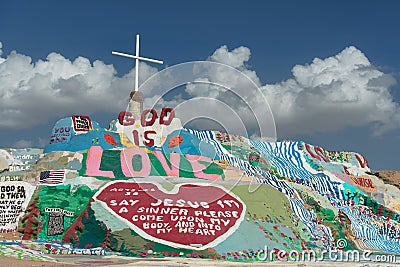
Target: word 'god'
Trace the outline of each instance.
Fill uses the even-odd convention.
[[[161,112],[160,117],[158,117],[157,111],[153,109],[147,109],[142,112],[140,120],[140,125],[143,127],[150,127],[154,125],[158,118],[159,118],[158,125],[163,125],[167,126],[171,124],[172,120],[175,118],[175,114],[173,108],[162,108]],[[122,111],[119,113],[118,120],[119,124],[123,126],[130,126],[134,125],[136,121],[131,112],[127,111]],[[151,137],[151,135],[155,135],[158,133],[153,129],[148,129],[143,132],[144,141],[143,139],[143,145],[148,146],[154,146],[154,138]],[[132,132],[133,141],[135,145],[139,146],[139,132],[137,129],[133,129]]]

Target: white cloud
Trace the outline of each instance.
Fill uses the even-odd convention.
[[[250,58],[250,49],[243,47],[236,48],[230,52],[225,45],[216,50],[209,60],[230,64],[240,70],[258,85],[268,101],[273,113],[277,128],[278,136],[294,136],[299,134],[321,132],[330,132],[340,130],[348,127],[371,126],[375,135],[381,134],[386,131],[400,127],[400,106],[394,100],[388,89],[397,83],[393,76],[384,73],[370,63],[367,57],[359,50],[352,46],[346,48],[335,56],[323,59],[315,58],[311,64],[297,65],[292,68],[293,77],[280,83],[260,85],[260,81],[256,73],[248,69],[246,63]],[[214,86],[208,86],[207,90],[204,90],[205,85],[192,84],[186,88],[186,92],[193,97],[203,97],[207,95],[223,101],[233,107],[242,115],[247,112],[243,102],[227,98],[227,94],[223,93]],[[229,87],[242,87],[244,82],[231,72],[213,71],[207,74]],[[255,110],[265,104],[260,96],[252,95],[252,90],[244,91],[246,103]],[[251,116],[248,114],[243,117],[251,121]]]
[[[207,59],[230,65],[241,71],[245,75],[239,75],[230,69],[225,67],[203,65],[192,70],[198,78],[195,83],[186,84],[185,92],[193,98],[202,98],[207,97],[221,101],[234,109],[246,125],[246,129],[253,129],[264,122],[255,120],[253,113],[267,114],[266,104],[261,94],[267,98],[276,122],[278,136],[295,136],[299,134],[336,131],[349,127],[371,126],[374,134],[381,134],[386,131],[400,127],[400,109],[399,104],[395,102],[388,89],[397,82],[392,76],[384,73],[370,63],[367,57],[357,48],[350,46],[334,56],[323,59],[315,58],[311,64],[297,65],[292,68],[293,77],[280,83],[262,85],[255,71],[250,70],[246,65],[252,52],[246,47],[240,47],[229,51],[227,46],[221,46]],[[218,101],[209,101],[207,106],[202,102],[201,107],[194,107],[194,101],[191,108],[184,108],[184,117],[195,117],[202,113],[225,114]],[[162,100],[161,105],[176,106],[182,99],[171,101]],[[258,91],[248,83],[246,76],[252,80],[262,91]],[[227,87],[240,93],[240,97],[227,91]],[[161,96],[157,95],[146,100],[151,102]],[[226,115],[227,121],[232,116]],[[242,125],[233,121],[232,124]],[[180,69],[182,73],[187,69]],[[215,85],[220,83],[223,87]]]
[[[4,62],[5,59],[4,59],[1,57],[3,53],[2,48],[3,46],[1,41],[0,44],[0,65],[3,61]]]
[[[297,65],[292,69],[293,77],[281,83],[266,85],[261,88],[268,99],[274,114],[279,132],[286,135],[306,133],[336,131],[349,126],[373,126],[374,134],[380,134],[388,130],[400,127],[400,108],[391,95],[389,88],[397,82],[391,75],[385,74],[372,65],[364,54],[357,48],[350,46],[335,56],[324,59],[315,58],[311,64]]]
[[[212,123],[207,128],[207,122],[215,121],[220,125],[229,129],[231,133],[244,135],[253,133],[258,126],[257,122],[264,121],[262,131],[264,136],[275,138],[275,129],[272,122],[272,116],[267,117],[270,112],[267,104],[259,94],[262,94],[257,85],[252,80],[259,81],[254,71],[245,69],[243,60],[234,60],[229,52],[222,48],[218,58],[225,58],[238,62],[236,66],[242,66],[242,71],[226,65],[209,61],[207,62],[190,62],[173,66],[164,70],[157,74],[156,81],[165,81],[152,87],[152,94],[147,97],[144,105],[148,107],[163,94],[167,94],[167,97],[161,102],[165,105],[175,107],[179,98],[174,98],[173,101],[166,101],[169,99],[168,94],[173,93],[174,89],[180,86],[185,86],[185,91],[182,95],[185,99],[188,94],[192,99],[199,99],[199,101],[190,101],[190,103],[180,106],[176,111],[176,115],[182,119],[183,123],[195,118],[202,118],[202,121],[196,121],[198,128],[203,129],[214,129],[216,123]],[[255,130],[248,133],[243,132],[243,124],[246,125],[246,129]],[[150,87],[143,90],[144,94],[148,94]],[[235,50],[247,53],[247,49]],[[253,75],[256,79],[249,79],[249,75]],[[258,114],[258,121],[253,114]],[[148,84],[156,85],[152,81]],[[247,104],[254,109],[250,110]],[[175,80],[170,78],[175,76]],[[234,53],[240,57],[240,54]],[[192,122],[191,126],[195,126]]]
[[[32,147],[33,143],[32,141],[23,139],[21,140],[20,140],[16,142],[12,145],[12,148],[27,148]]]
[[[208,59],[208,60],[217,62],[225,64],[235,68],[239,70],[249,77],[252,81],[258,85],[261,85],[260,81],[255,71],[253,71],[247,68],[246,63],[250,60],[251,52],[249,48],[241,46],[230,51],[229,51],[227,46],[223,45],[214,52]],[[232,77],[226,77],[229,78],[234,78]]]
[[[13,51],[0,62],[0,103],[1,107],[0,114],[0,128],[28,128],[35,125],[44,124],[51,118],[58,118],[75,114],[91,114],[98,111],[107,112],[118,112],[126,109],[129,93],[133,90],[134,82],[134,69],[122,77],[117,77],[114,67],[98,60],[91,63],[87,58],[79,57],[72,61],[56,53],[49,54],[46,59],[33,62],[30,57]],[[144,63],[140,63],[140,80],[144,80],[158,70]]]
[[[231,66],[235,68],[243,68],[245,63],[246,62],[250,59],[251,53],[250,49],[246,47],[242,46],[236,48],[231,51],[229,51],[227,46],[223,45],[214,52],[209,58],[209,60],[210,60],[222,63]]]
[[[336,131],[351,126],[371,126],[375,134],[380,134],[386,131],[400,127],[400,108],[388,89],[397,82],[392,76],[384,73],[374,66],[360,50],[351,46],[334,56],[323,59],[316,58],[309,64],[294,66],[292,70],[293,77],[279,83],[262,85],[256,72],[247,66],[251,53],[250,49],[242,46],[229,51],[227,46],[221,46],[207,59],[235,67],[252,80],[261,90],[270,104],[276,123],[279,136],[294,136],[298,134]],[[47,122],[50,118],[58,118],[75,114],[90,114],[96,112],[111,112],[117,115],[120,110],[126,109],[129,92],[134,88],[134,69],[122,77],[118,77],[115,68],[100,61],[91,62],[83,56],[71,61],[56,53],[52,53],[44,60],[33,62],[30,57],[12,51],[7,57],[0,57],[0,128],[27,128]],[[203,81],[216,81],[228,88],[236,88],[241,93],[239,98],[218,86],[202,83],[186,84],[185,93],[193,98],[200,97],[208,97],[224,102],[234,109],[246,123],[246,127],[254,127],[256,123],[252,114],[246,104],[256,111],[265,110],[265,103],[258,90],[249,89],[248,81],[236,73],[225,68],[192,70],[205,73]],[[140,80],[143,81],[158,70],[144,63],[140,63]],[[162,106],[175,106],[183,101],[181,94],[177,94],[171,101],[161,100]],[[218,101],[213,101],[209,107],[193,108],[193,116],[202,109],[210,108],[218,112]],[[152,94],[145,101],[145,107],[154,102],[160,96]],[[165,80],[161,81],[155,80],[157,84],[167,84]],[[173,81],[175,77],[167,77]]]
[[[49,142],[48,138],[43,138],[39,137],[37,143],[37,147],[42,148],[44,148]]]

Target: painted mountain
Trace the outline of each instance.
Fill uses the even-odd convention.
[[[263,142],[248,139],[244,137],[216,131],[198,131],[181,127],[179,119],[173,117],[170,109],[163,109],[159,119],[156,111],[150,111],[154,116],[141,121],[129,118],[122,113],[106,130],[87,116],[73,116],[59,120],[55,125],[45,149],[0,149],[1,182],[0,187],[0,229],[4,240],[0,241],[0,254],[27,257],[19,247],[24,246],[44,254],[30,254],[29,258],[42,259],[57,254],[102,255],[119,255],[150,258],[179,257],[245,262],[254,261],[294,260],[299,257],[322,257],[328,251],[368,251],[379,254],[400,254],[400,189],[370,172],[366,158],[357,153],[333,151],[299,141]]]

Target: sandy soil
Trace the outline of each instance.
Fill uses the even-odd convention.
[[[289,266],[304,267],[308,266],[315,267],[325,267],[329,266],[340,267],[366,267],[381,266],[379,267],[388,266],[400,266],[400,264],[388,263],[366,263],[344,262],[293,262],[289,263],[285,262],[263,263],[248,263],[238,262],[216,261],[207,260],[185,259],[149,259],[127,258],[123,257],[119,259],[108,258],[106,257],[94,259],[89,259],[81,257],[71,257],[74,258],[75,263],[69,262],[72,259],[66,259],[67,262],[53,262],[41,261],[21,260],[13,258],[0,258],[0,266],[17,267],[28,267],[33,266],[37,267],[42,266],[52,266],[59,267],[64,266],[68,267],[79,266],[97,266],[101,267],[116,266],[155,266],[153,267],[167,266],[171,267],[180,266],[192,267],[197,266],[215,266],[217,267],[240,266],[259,267],[257,266],[278,267]]]
[[[380,170],[373,173],[376,175],[384,181],[397,187],[400,188],[400,170]]]
[[[61,267],[66,266],[70,267],[73,266],[79,266],[77,265],[65,263],[61,263],[42,261],[35,261],[29,260],[17,259],[9,257],[3,257],[1,258],[0,259],[0,266],[17,267],[26,267],[30,266],[34,267],[43,266],[57,266]]]

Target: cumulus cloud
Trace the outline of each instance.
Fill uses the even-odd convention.
[[[211,98],[207,103],[202,102],[198,108],[195,102],[191,101],[191,105],[184,105],[184,109],[177,109],[182,114],[177,114],[185,118],[193,118],[206,114],[216,114],[215,118],[221,119],[221,113],[223,119],[222,124],[236,125],[240,127],[244,124],[251,131],[263,124],[267,124],[266,128],[270,128],[270,122],[267,118],[267,113],[271,111],[264,107],[270,105],[275,121],[279,137],[295,136],[300,134],[337,131],[349,127],[371,126],[373,134],[378,135],[390,130],[400,128],[400,109],[399,104],[395,102],[389,90],[396,82],[393,76],[384,73],[374,66],[362,52],[353,46],[348,47],[336,55],[323,59],[315,58],[310,64],[298,65],[294,66],[292,70],[293,77],[279,83],[262,85],[256,72],[250,69],[247,65],[251,55],[251,50],[243,46],[230,51],[227,46],[220,46],[207,60],[226,64],[240,71],[241,75],[226,66],[191,65],[195,83],[190,83],[185,86],[185,93],[192,98]],[[223,109],[221,103],[232,107],[241,119],[240,123],[231,122],[227,109]],[[163,99],[158,103],[164,106],[171,106],[175,107],[185,99],[179,98],[168,101]],[[173,70],[163,80],[187,71],[179,67],[175,74]],[[161,95],[153,95],[145,100],[147,105]],[[266,117],[258,120],[252,115],[258,112]],[[202,120],[200,128],[207,128],[207,124]],[[238,128],[232,130],[244,133]],[[248,79],[252,80],[255,84],[250,84]],[[268,137],[272,137],[271,130]]]
[[[239,70],[251,79],[257,86],[261,85],[259,78],[255,71],[249,69],[246,65],[250,58],[251,52],[249,48],[241,46],[230,51],[229,51],[227,46],[223,45],[214,52],[208,59],[208,60],[217,62],[225,64],[233,67]],[[235,77],[233,77],[225,77],[231,79]]]
[[[117,113],[121,110],[125,110],[127,105],[129,92],[133,90],[134,82],[134,69],[119,78],[114,67],[98,60],[91,62],[87,58],[79,57],[72,61],[57,53],[50,53],[46,59],[35,62],[28,56],[13,51],[6,57],[0,57],[0,103],[1,107],[0,116],[0,128],[26,128],[45,123],[52,118],[58,118],[75,114],[91,114],[95,112],[112,112]],[[144,63],[140,63],[140,80],[145,80],[158,70]]]
[[[351,45],[336,55],[322,59],[316,58],[309,64],[293,66],[292,76],[283,82],[272,84],[262,84],[256,72],[247,65],[251,55],[250,49],[242,46],[231,50],[226,46],[220,46],[207,60],[211,62],[219,62],[234,67],[235,71],[225,67],[195,67],[190,70],[196,74],[196,83],[185,84],[184,90],[167,100],[165,98],[158,101],[161,106],[177,106],[188,98],[214,98],[209,107],[202,106],[195,108],[184,109],[185,116],[195,116],[206,108],[208,113],[219,112],[221,102],[234,109],[248,128],[254,128],[257,123],[253,113],[265,114],[269,112],[265,99],[267,99],[275,119],[279,136],[294,136],[299,134],[336,131],[348,127],[371,126],[375,135],[400,127],[400,106],[394,100],[389,88],[397,82],[390,74],[386,74],[373,65],[361,51]],[[56,53],[49,54],[46,59],[33,62],[30,57],[13,51],[7,56],[1,54],[2,43],[0,43],[0,124],[0,128],[26,128],[44,123],[51,119],[78,113],[89,114],[96,112],[111,112],[116,114],[126,108],[128,95],[134,84],[134,69],[119,78],[114,67],[99,60],[92,62],[81,56],[72,61]],[[158,70],[142,62],[140,66],[140,80],[144,81]],[[150,90],[145,92],[145,106],[151,106],[161,95]],[[175,79],[172,72],[164,80],[154,80],[158,85],[165,86]],[[226,114],[227,109],[220,113]],[[238,75],[237,70],[244,75]]]
[[[190,127],[196,126],[201,129],[214,129],[217,124],[225,127],[231,133],[243,135],[251,135],[255,133],[259,133],[264,137],[275,138],[275,130],[271,113],[268,109],[268,105],[266,101],[262,96],[262,92],[258,89],[259,85],[259,81],[254,71],[246,69],[244,62],[250,57],[244,56],[237,60],[234,59],[235,56],[240,55],[240,51],[248,53],[249,49],[237,49],[236,52],[229,52],[224,46],[216,52],[219,59],[227,59],[224,63],[231,62],[235,62],[235,66],[242,69],[241,71],[228,65],[211,61],[214,57],[210,57],[209,61],[190,62],[173,66],[157,74],[157,80],[164,81],[161,86],[157,86],[152,82],[153,88],[144,88],[143,92],[146,95],[152,89],[151,96],[145,100],[145,106],[152,106],[150,102],[159,98],[163,93],[167,94],[177,86],[184,85],[184,98],[187,99],[186,95],[189,96],[190,102],[189,104],[181,102],[177,103],[176,98],[171,101],[166,101],[165,98],[160,102],[176,108],[175,113],[181,119],[183,123],[190,122],[196,118],[203,119],[196,122],[198,123],[190,123]],[[214,123],[207,124],[207,122],[212,122],[214,119]],[[261,119],[264,123],[260,125]],[[244,130],[243,125],[245,125],[246,132]],[[175,80],[170,78],[175,76]],[[193,101],[193,99],[198,99],[198,101]],[[181,104],[179,107],[175,104]],[[261,126],[262,129],[257,129]]]
[[[0,65],[3,61],[4,62],[5,59],[4,59],[1,57],[3,53],[2,48],[3,44],[2,46],[2,42],[0,42]]]
[[[231,51],[229,51],[227,46],[223,45],[214,52],[209,58],[209,60],[215,61],[229,65],[235,68],[243,68],[245,63],[245,62],[249,61],[251,54],[251,52],[249,48],[242,46],[238,47]]]
[[[20,140],[16,142],[11,146],[14,148],[28,148],[33,146],[33,142],[30,140],[20,139],[22,140]]]
[[[294,77],[277,84],[269,84],[262,86],[262,90],[268,99],[273,111],[279,131],[286,135],[306,133],[336,131],[349,126],[365,126],[369,125],[373,127],[374,134],[380,134],[388,130],[400,127],[400,109],[399,104],[395,102],[389,90],[397,81],[390,75],[383,73],[370,63],[366,56],[356,48],[351,45],[335,56],[324,59],[315,58],[311,64],[293,66],[292,72]]]
[[[348,47],[336,55],[323,59],[315,58],[311,64],[297,65],[292,68],[293,77],[279,83],[261,85],[257,74],[246,66],[251,54],[249,48],[241,47],[229,51],[226,46],[222,46],[213,53],[208,59],[233,66],[253,80],[267,99],[273,113],[277,128],[278,136],[294,136],[300,134],[320,132],[331,132],[350,127],[371,126],[374,135],[378,135],[390,130],[400,128],[400,107],[391,94],[389,88],[397,83],[392,75],[384,73],[374,66],[362,52],[353,46]],[[234,98],[230,98],[228,94],[215,86],[210,86],[205,90],[205,85],[190,84],[186,88],[186,92],[193,97],[203,97],[207,95],[220,100],[235,108],[238,113],[245,112],[244,103]],[[217,80],[231,88],[243,87],[243,79],[238,79],[238,75],[231,72],[217,71],[210,71],[206,76]],[[265,104],[260,96],[252,94],[257,90],[245,90],[246,104],[255,110]],[[249,116],[244,117],[251,120]]]

